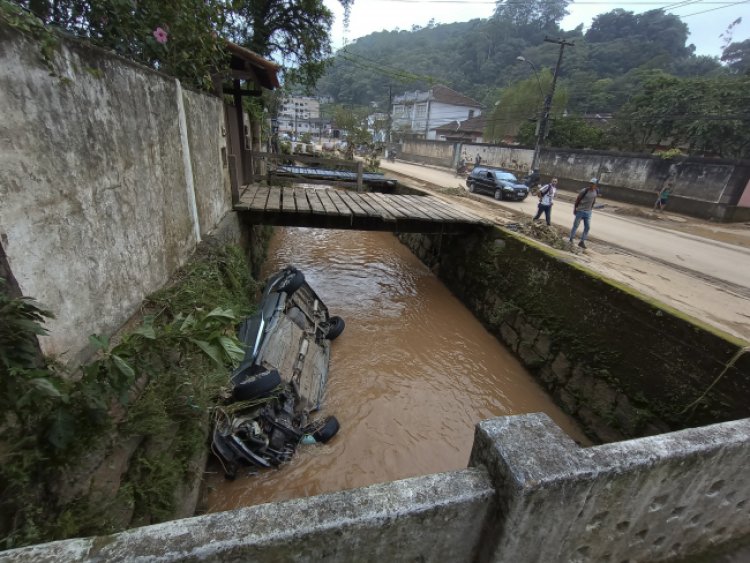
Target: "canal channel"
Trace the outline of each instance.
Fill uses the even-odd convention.
[[[335,415],[342,425],[339,434],[326,445],[300,446],[292,461],[278,470],[268,470],[255,474],[242,471],[234,482],[225,480],[220,468],[210,464],[203,509],[213,512],[364,486],[408,477],[465,468],[469,460],[475,423],[485,418],[544,411],[577,441],[588,443],[574,421],[561,411],[514,357],[392,233],[285,228],[276,230],[265,266],[265,276],[290,263],[299,268],[333,314],[344,317],[347,329],[333,344],[327,392],[321,415]]]

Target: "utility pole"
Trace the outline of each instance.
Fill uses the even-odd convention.
[[[562,61],[565,46],[574,46],[574,42],[568,42],[562,39],[552,39],[545,37],[544,42],[556,43],[560,45],[559,55],[553,76],[551,88],[549,95],[545,98],[543,111],[542,113],[535,150],[532,163],[532,171],[539,169],[539,154],[542,143],[547,134],[548,122],[557,79]]]
[[[387,130],[386,137],[385,141],[388,146],[390,146],[391,140],[392,118],[392,88],[390,84],[388,87],[388,107],[387,112],[388,110]]]

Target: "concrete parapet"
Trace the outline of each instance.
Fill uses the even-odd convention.
[[[103,561],[342,561],[473,561],[486,516],[493,506],[494,490],[484,469],[470,469],[461,471],[426,476],[275,504],[267,504],[139,528],[111,536],[54,542],[0,553],[0,561],[12,562]]]
[[[682,558],[707,552],[722,544],[750,538],[750,475],[745,468],[750,451],[750,419],[736,421],[589,448],[580,448],[544,414],[534,414],[500,418],[482,422],[477,427],[470,465],[487,467],[498,492],[497,525],[484,537],[481,559],[502,562],[590,561],[651,561]]]
[[[750,452],[750,418],[591,448],[580,448],[543,413],[491,419],[478,424],[469,469],[414,478],[275,504],[268,504],[139,528],[111,536],[61,541],[0,553],[0,562],[107,561],[471,561],[509,563],[552,562],[634,562],[680,560],[722,550],[728,546],[750,542],[750,475],[744,468]]]

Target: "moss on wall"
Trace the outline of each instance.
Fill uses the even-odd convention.
[[[606,442],[750,416],[750,406],[745,399],[750,391],[750,373],[747,353],[729,365],[744,343],[705,326],[669,308],[566,261],[562,255],[499,229],[490,229],[465,237],[443,237],[439,244],[435,240],[425,241],[425,235],[407,235],[401,237],[430,267],[436,267],[441,279],[475,314],[489,330],[510,347],[564,409],[578,418],[592,438]]]

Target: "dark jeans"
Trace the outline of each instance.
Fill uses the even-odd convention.
[[[534,216],[534,220],[539,219],[543,212],[545,215],[545,219],[548,226],[550,225],[551,205],[544,205],[539,202],[537,214]]]

